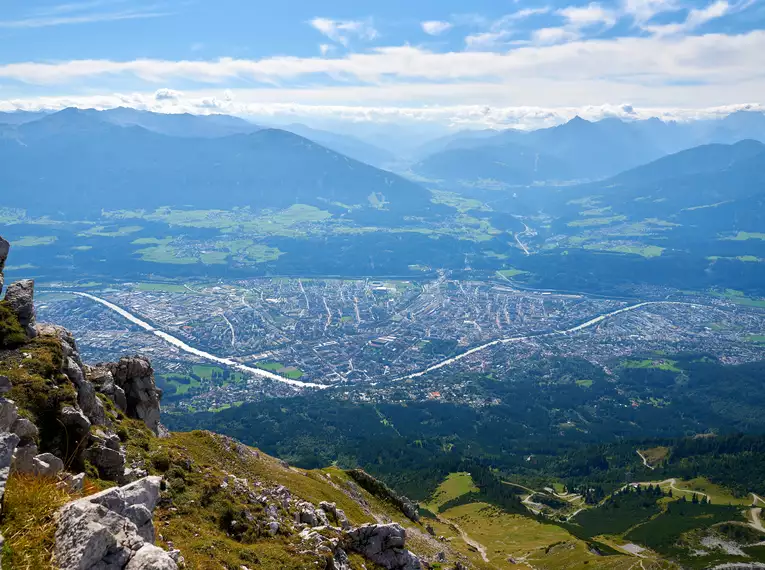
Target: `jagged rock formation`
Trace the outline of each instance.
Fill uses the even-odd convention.
[[[0,292],[1,294],[4,284],[4,280],[3,271],[8,254],[9,253],[10,245],[6,240],[0,237]]]
[[[82,570],[87,569],[110,570],[177,570],[179,555],[177,551],[169,553],[153,545],[155,532],[151,513],[159,501],[161,477],[147,477],[123,487],[112,488],[65,505],[60,512],[55,538],[55,558],[60,570]]]
[[[158,436],[164,429],[160,423],[160,402],[162,391],[156,387],[153,369],[149,360],[145,357],[137,355],[132,357],[122,357],[118,363],[102,363],[89,370],[88,376],[99,384],[105,394],[110,396],[118,407],[130,417],[142,420]]]
[[[411,502],[407,497],[399,495],[383,483],[370,475],[361,469],[354,469],[347,472],[359,485],[370,493],[382,499],[390,502],[405,514],[408,518],[414,522],[419,522],[420,519],[418,506]]]
[[[5,296],[5,301],[18,318],[20,324],[30,338],[36,336],[35,323],[34,294],[34,281],[29,279],[16,282],[8,286]]]
[[[344,535],[343,545],[349,550],[362,554],[366,558],[388,570],[419,570],[423,567],[418,557],[405,549],[406,533],[405,529],[396,523],[383,525],[373,524],[363,525],[357,528],[347,531]]]

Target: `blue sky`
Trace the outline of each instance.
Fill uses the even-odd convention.
[[[171,112],[223,112],[288,120],[305,117],[325,120],[434,122],[456,126],[499,125],[531,126],[558,122],[577,113],[595,118],[606,115],[692,118],[724,113],[744,105],[761,105],[765,88],[765,0],[612,0],[600,2],[501,0],[272,1],[248,0],[110,0],[6,2],[0,20],[0,109],[60,108],[69,105],[104,108],[121,105]]]

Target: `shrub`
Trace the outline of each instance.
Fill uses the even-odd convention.
[[[27,341],[26,333],[20,324],[16,315],[3,300],[0,304],[0,348],[14,348],[23,344]]]

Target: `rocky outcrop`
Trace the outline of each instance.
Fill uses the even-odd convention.
[[[132,357],[124,357],[117,363],[99,364],[96,369],[106,369],[111,375],[115,385],[123,391],[125,399],[125,413],[130,417],[142,420],[158,436],[163,429],[160,424],[160,401],[162,394],[161,390],[156,387],[153,369],[149,360],[145,357],[137,355]],[[119,404],[115,398],[115,404]]]
[[[147,477],[123,487],[115,487],[65,505],[58,514],[58,525],[55,536],[54,558],[60,570],[82,570],[87,569],[110,570],[177,570],[178,566],[173,554],[154,546],[154,530],[152,513],[159,499],[161,477]]]
[[[127,400],[124,390],[116,384],[111,371],[108,365],[90,366],[85,365],[84,369],[85,375],[88,381],[92,383],[96,390],[110,398],[118,409],[124,413],[127,413]]]
[[[0,291],[1,293],[4,283],[3,271],[8,254],[9,253],[10,245],[6,240],[0,237]]]
[[[414,522],[419,522],[419,510],[418,506],[410,501],[407,497],[399,495],[386,485],[361,469],[354,469],[345,472],[364,489],[371,494],[383,500],[391,503],[395,506],[408,518]]]
[[[406,536],[406,529],[395,523],[382,525],[378,524],[367,524],[345,532],[343,538],[343,547],[347,550],[359,553],[366,558],[388,570],[421,570],[422,565],[418,557],[405,548]]]
[[[5,301],[18,318],[19,322],[25,330],[28,337],[32,338],[37,334],[35,328],[34,289],[34,281],[29,279],[16,282],[8,286],[5,296]]]

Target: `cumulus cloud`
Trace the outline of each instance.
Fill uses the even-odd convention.
[[[448,31],[453,27],[452,23],[445,21],[432,20],[430,21],[425,21],[421,23],[421,27],[425,33],[433,36],[437,36],[442,34]]]
[[[325,18],[315,18],[309,22],[312,27],[333,41],[344,46],[348,46],[352,38],[363,40],[373,40],[379,36],[377,31],[370,20],[346,20],[342,21]]]
[[[174,101],[178,100],[182,97],[182,93],[168,88],[164,88],[156,91],[154,95],[155,100],[160,101]]]
[[[576,7],[569,7],[561,9],[556,12],[566,20],[566,25],[576,29],[583,29],[591,26],[600,25],[606,27],[611,27],[617,22],[617,16],[615,12],[604,8],[598,3],[593,2],[586,6]]]
[[[547,107],[532,106],[449,105],[428,107],[348,105],[315,105],[296,103],[254,101],[252,92],[244,90],[235,97],[224,91],[222,95],[213,93],[188,93],[176,99],[157,100],[154,93],[142,93],[71,97],[46,97],[5,101],[0,100],[0,111],[27,110],[58,110],[68,107],[107,109],[123,106],[155,112],[207,114],[214,113],[227,113],[254,119],[291,121],[296,119],[309,120],[335,120],[399,124],[436,123],[457,128],[505,128],[534,129],[556,125],[578,116],[591,120],[615,117],[627,120],[645,119],[655,117],[665,120],[685,121],[720,118],[738,110],[765,111],[765,106],[758,104],[743,104],[697,108],[639,107],[630,104]]]

